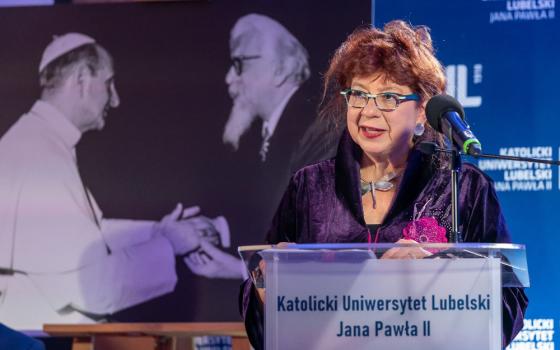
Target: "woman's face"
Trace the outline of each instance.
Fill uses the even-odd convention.
[[[371,158],[379,160],[388,160],[407,156],[412,144],[413,131],[417,123],[425,123],[426,119],[423,106],[417,101],[402,101],[394,111],[382,111],[377,108],[375,101],[371,98],[364,108],[356,108],[349,105],[347,115],[347,128],[354,142]],[[393,83],[391,79],[379,74],[369,76],[353,78],[350,88],[374,95],[390,92],[405,95],[415,93],[409,87]]]

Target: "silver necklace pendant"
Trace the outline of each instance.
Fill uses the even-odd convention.
[[[377,190],[385,192],[390,190],[395,187],[391,181],[398,177],[399,174],[395,172],[390,172],[382,177],[382,178],[375,182],[368,182],[361,179],[361,192],[362,196],[371,191],[373,194],[376,189]]]

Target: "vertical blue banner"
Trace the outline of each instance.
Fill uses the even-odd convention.
[[[401,0],[379,0],[372,3],[372,20],[375,26],[381,27],[392,19],[402,19],[416,25],[426,25],[431,28],[436,54],[446,68],[449,94],[455,96],[464,106],[468,122],[482,143],[485,153],[559,160],[560,148],[558,106],[558,83],[560,79],[560,23],[555,17],[555,0],[482,0],[460,1],[431,0],[416,2]],[[560,304],[556,301],[560,290],[560,272],[556,258],[560,240],[558,229],[558,204],[560,200],[560,180],[558,167],[511,161],[466,159],[478,166],[494,179],[513,242],[527,245],[531,282],[531,288],[527,290],[530,300],[524,328],[509,349],[554,349],[554,327],[560,318]]]

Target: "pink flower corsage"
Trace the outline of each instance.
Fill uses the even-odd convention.
[[[438,224],[437,220],[433,217],[423,217],[416,220],[411,221],[403,230],[403,238],[415,241],[421,243],[447,243],[448,241],[446,235],[446,229]]]

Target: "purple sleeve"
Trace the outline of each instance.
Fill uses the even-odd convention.
[[[511,243],[511,238],[505,222],[497,196],[491,179],[474,169],[470,171],[465,171],[461,189],[464,199],[463,231],[465,242]],[[510,343],[523,327],[523,319],[528,304],[528,300],[523,288],[515,288],[507,287],[502,289],[502,340],[504,348]]]
[[[246,279],[241,285],[239,297],[239,306],[240,312],[244,320],[245,328],[252,347],[256,350],[264,349],[264,313],[263,306],[259,300],[254,286],[251,279]]]
[[[272,244],[276,244],[280,242],[297,242],[297,208],[298,186],[298,179],[301,172],[297,172],[292,178],[284,194],[267,233],[266,238],[267,243]]]

